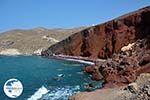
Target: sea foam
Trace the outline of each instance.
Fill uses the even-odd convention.
[[[78,86],[73,86],[59,87],[55,88],[51,91],[50,91],[45,95],[40,99],[42,100],[68,100],[69,96],[70,96],[75,93],[79,91],[80,87],[81,86],[76,85]]]
[[[40,99],[43,95],[49,92],[49,90],[45,87],[43,86],[40,88],[29,98],[26,100],[36,100]]]

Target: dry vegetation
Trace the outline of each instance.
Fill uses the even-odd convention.
[[[2,33],[1,32],[0,39],[0,51],[8,49],[12,49],[12,48],[20,50],[18,51],[22,53],[25,54],[33,54],[33,52],[41,48],[46,48],[55,43],[56,42],[52,39],[60,41],[64,39],[72,34],[77,32],[80,31],[86,27],[78,27],[80,28],[66,29],[53,29],[37,28],[29,30],[14,30]],[[45,36],[47,36],[51,38],[50,40],[42,38]]]

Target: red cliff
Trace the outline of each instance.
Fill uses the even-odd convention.
[[[134,12],[127,14],[115,19],[105,23],[91,27],[90,27],[72,35],[66,39],[58,43],[53,45],[47,49],[48,50],[42,52],[43,55],[48,57],[54,54],[61,54],[75,56],[79,56],[91,58],[109,58],[105,61],[91,66],[86,67],[84,70],[88,73],[92,75],[92,79],[97,80],[104,80],[105,82],[104,86],[107,87],[112,87],[120,85],[128,84],[134,81],[137,77],[139,75],[142,73],[150,73],[150,7],[145,7]]]
[[[53,54],[61,54],[75,56],[80,56],[94,58],[107,58],[111,57],[113,53],[118,53],[122,47],[126,45],[131,42],[135,42],[138,38],[139,39],[146,37],[149,33],[150,35],[150,7],[146,7],[130,13],[110,21],[109,21],[105,23],[90,27],[72,35],[64,40],[58,43],[53,45],[43,52],[41,53],[45,56],[50,56]]]

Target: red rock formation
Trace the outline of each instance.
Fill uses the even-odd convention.
[[[95,65],[91,65],[93,66],[84,67],[86,68],[84,70],[88,73],[92,75],[92,79],[95,80],[99,81],[99,80],[103,79],[103,77],[99,71],[99,67]]]
[[[131,13],[125,15],[105,23],[90,27],[82,31],[75,34],[74,34],[66,39],[52,46],[47,50],[41,53],[45,56],[49,56],[53,54],[62,54],[67,55],[80,56],[94,58],[106,58],[111,57],[114,52],[119,52],[121,47],[140,38],[140,39],[146,36],[150,33],[150,7],[146,7],[144,8]]]
[[[85,71],[92,75],[92,78],[97,80],[101,80],[96,77],[102,77],[105,81],[105,87],[112,87],[121,85],[128,84],[132,82],[136,79],[136,77],[142,73],[150,73],[150,48],[147,48],[147,42],[145,42],[149,40],[145,39],[141,40],[143,41],[139,41],[135,42],[135,45],[133,45],[132,49],[129,50],[124,52],[119,53],[113,56],[112,58],[108,59],[103,63],[102,63],[98,66],[87,66],[89,67],[85,68]],[[98,72],[93,69],[99,69],[99,71]],[[94,75],[92,74],[96,74],[96,76]],[[131,53],[130,55],[128,54]]]
[[[76,56],[80,56],[92,58],[111,58],[104,61],[106,62],[99,64],[101,65],[90,66],[86,68],[84,70],[92,75],[92,79],[99,80],[103,78],[107,84],[104,85],[110,87],[117,85],[127,84],[134,81],[135,80],[137,75],[144,72],[150,72],[150,7],[146,7],[144,8],[136,11],[125,15],[118,18],[102,24],[91,27],[88,28],[71,36],[64,40],[52,46],[42,53],[45,56],[50,56],[54,54],[60,54]],[[120,50],[123,46],[127,45],[132,42],[134,42],[137,41],[134,46],[132,50],[128,50],[124,52],[120,52]],[[138,39],[143,39],[145,40],[140,40]],[[115,55],[114,53],[119,53]]]

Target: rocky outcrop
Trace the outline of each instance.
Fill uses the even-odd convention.
[[[134,42],[138,39],[141,39],[148,36],[150,32],[150,7],[146,7],[144,8],[131,13],[125,15],[105,23],[90,27],[74,34],[66,39],[58,43],[53,45],[43,52],[41,53],[45,56],[50,56],[53,54],[61,54],[75,56],[80,56],[94,58],[107,58],[112,57],[113,54],[116,53],[120,52],[120,49],[124,46],[130,43]]]
[[[132,83],[126,86],[120,87],[111,88],[99,89],[95,91],[89,92],[84,92],[78,93],[75,95],[69,98],[71,99],[68,100],[150,100],[150,74],[141,74],[134,83]]]
[[[148,39],[142,39],[144,40],[139,40],[134,43],[134,45],[132,45],[132,50],[131,48],[121,52],[112,56],[113,57],[106,60],[106,61],[97,65],[87,66],[84,70],[88,73],[92,75],[92,79],[99,80],[103,79],[104,80],[105,80],[104,86],[105,88],[118,86],[128,84],[134,81],[137,77],[138,76],[142,73],[150,73],[150,48],[148,48],[147,43]]]
[[[74,34],[69,37],[66,39],[53,45],[46,50],[42,52],[42,55],[47,57],[55,55],[66,55],[75,56],[79,57],[80,56],[91,59],[103,58],[107,58],[106,61],[97,64],[85,67],[84,71],[90,74],[91,74],[93,80],[104,80],[104,88],[113,87],[125,85],[129,84],[137,79],[137,75],[138,76],[142,73],[150,73],[150,18],[150,6],[138,10],[115,19],[105,23],[90,27]],[[79,100],[100,100],[95,93],[94,91],[89,98],[86,98],[86,96],[91,94],[88,93],[80,99]],[[131,84],[128,89],[133,92],[136,92],[136,85]],[[101,99],[104,100],[114,100],[119,96],[120,96],[120,92],[116,92],[118,93],[116,97],[114,97],[115,99]],[[98,90],[96,91],[101,91],[98,95],[104,92],[102,91],[104,90]],[[111,92],[109,98],[114,96]],[[71,99],[73,100],[77,100],[79,99]],[[146,96],[148,94],[148,90],[147,92]],[[116,93],[115,91],[112,92]],[[120,99],[123,100],[125,99]]]
[[[50,56],[54,54],[58,55],[59,54],[69,55],[74,56],[79,56],[91,58],[109,58],[104,62],[102,62],[99,64],[94,65],[86,67],[84,70],[88,73],[92,75],[92,79],[97,80],[101,80],[101,79],[105,80],[105,87],[112,87],[131,83],[132,82],[136,79],[139,74],[147,72],[149,73],[150,71],[150,18],[150,6],[138,10],[134,12],[125,15],[110,21],[99,25],[93,26],[83,30],[83,31],[79,32],[56,44],[51,46],[51,47],[43,52],[42,51],[42,55],[46,56]]]

